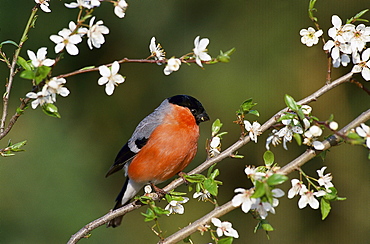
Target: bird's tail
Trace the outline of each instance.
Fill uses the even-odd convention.
[[[127,177],[127,178],[122,188],[122,189],[116,199],[116,203],[113,209],[114,210],[115,210],[124,206],[128,204],[132,198],[136,195],[145,184],[135,182]],[[123,215],[115,218],[111,220],[107,223],[107,227],[112,227],[114,228],[120,225],[123,217]]]

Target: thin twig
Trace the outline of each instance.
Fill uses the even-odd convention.
[[[88,235],[92,230],[108,222],[116,217],[121,216],[137,208],[142,207],[137,202],[133,202],[123,207],[110,212],[98,219],[91,222],[82,228],[72,236],[68,242],[68,244],[72,244],[76,243],[81,239]],[[193,170],[187,174],[193,174],[200,173],[207,169],[214,164],[223,160],[233,155],[235,151],[236,151],[249,142],[250,140],[249,136],[240,139],[232,145],[226,149],[219,155],[216,157],[211,158],[207,160]],[[315,101],[321,96],[332,89],[341,84],[349,81],[352,76],[352,72],[345,75],[328,84],[326,84],[321,88],[314,93],[296,103],[301,104],[307,104],[313,101]],[[273,125],[283,112],[287,111],[287,108],[284,108],[277,113],[264,123],[261,127],[262,133],[268,129]],[[168,192],[184,183],[183,178],[178,178],[173,181],[162,189],[167,192]],[[227,205],[226,209],[232,211],[231,207]],[[155,199],[153,200],[159,199],[159,197]],[[166,242],[169,243],[174,243],[172,242]],[[216,211],[217,209],[213,210]]]
[[[5,125],[8,113],[8,106],[10,94],[15,74],[16,74],[16,66],[19,54],[25,41],[27,40],[27,35],[30,29],[33,24],[34,18],[38,9],[37,7],[34,7],[28,20],[27,24],[23,33],[21,39],[15,52],[13,57],[12,64],[11,64],[9,77],[6,83],[6,90],[3,96],[3,110],[2,117],[0,123],[0,133],[3,134],[5,129]]]

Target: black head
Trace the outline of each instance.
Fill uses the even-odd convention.
[[[190,110],[193,115],[195,119],[197,124],[209,120],[209,117],[202,105],[198,100],[193,97],[186,95],[177,95],[172,97],[168,98],[168,101],[173,104],[188,108]]]

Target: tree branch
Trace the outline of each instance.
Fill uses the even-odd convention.
[[[76,243],[81,239],[88,236],[89,232],[98,227],[117,217],[127,213],[142,206],[142,205],[135,201],[123,207],[110,212],[98,219],[93,221],[86,225],[73,235],[68,242],[68,244],[72,244]],[[250,137],[248,136],[242,138],[226,149],[219,155],[216,157],[210,158],[187,174],[193,174],[200,173],[207,169],[214,164],[233,155],[235,151],[239,149],[250,141]],[[339,85],[350,81],[353,74],[349,73],[325,85],[309,96],[297,102],[300,105],[309,103],[316,100],[321,96]],[[236,209],[229,202],[214,210],[194,223],[202,223],[211,219],[207,216],[220,216],[234,209]],[[284,108],[273,116],[261,126],[262,133],[268,129],[273,125],[283,112],[288,111],[288,108]],[[182,178],[177,178],[165,187],[162,189],[167,192],[172,190],[184,183]],[[152,200],[159,200],[162,196],[158,196]],[[200,226],[197,224],[194,231]],[[180,232],[185,229],[191,227],[184,227]],[[165,243],[174,243],[172,242],[162,242]],[[178,241],[182,240],[181,237]]]

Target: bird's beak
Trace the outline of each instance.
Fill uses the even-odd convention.
[[[205,113],[200,114],[197,116],[197,120],[198,124],[202,122],[204,122],[210,120],[210,119],[207,113],[203,112]]]

